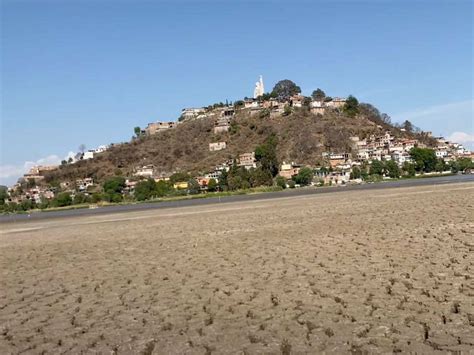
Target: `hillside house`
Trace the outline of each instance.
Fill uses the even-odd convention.
[[[222,117],[231,118],[235,115],[235,110],[233,108],[227,107],[222,111]]]
[[[202,189],[206,189],[208,185],[211,178],[209,178],[204,176],[200,176],[195,178],[201,188]]]
[[[140,167],[136,168],[134,175],[135,176],[137,176],[147,178],[153,177],[154,173],[154,166],[152,165],[147,165]]]
[[[252,153],[244,153],[239,155],[238,164],[238,166],[241,166],[246,168],[247,169],[256,168],[256,165],[255,152],[250,152]]]
[[[337,108],[342,108],[344,105],[346,101],[346,99],[344,98],[336,98],[338,97],[334,98],[330,101],[326,102],[325,105],[326,107]]]
[[[175,128],[177,124],[175,124],[177,123],[172,121],[166,122],[161,122],[157,122],[149,123],[144,131],[146,135],[153,135],[166,130]]]
[[[302,95],[301,95],[298,94],[291,97],[289,102],[290,106],[295,107],[302,107],[305,97]]]
[[[244,108],[247,109],[257,109],[261,106],[260,105],[258,101],[259,100],[253,99],[248,99],[244,100]]]
[[[298,174],[301,168],[301,165],[296,164],[292,162],[293,163],[287,163],[283,162],[280,169],[279,174],[281,176],[285,178],[286,179],[290,179]]]
[[[204,115],[206,111],[205,108],[183,108],[181,114],[181,118],[184,120],[188,120],[196,118],[198,118],[198,116]]]
[[[225,149],[226,149],[226,142],[216,142],[214,143],[209,143],[209,151],[219,151]]]
[[[313,107],[310,109],[311,113],[315,114],[319,114],[324,115],[326,108],[324,107]]]
[[[95,152],[94,150],[89,150],[85,152],[84,153],[82,157],[82,160],[86,160],[94,158]]]
[[[215,121],[214,132],[216,134],[225,132],[229,132],[228,131],[230,127],[230,122],[229,118],[225,117],[220,117]]]
[[[85,178],[83,179],[77,179],[76,182],[77,189],[81,192],[86,191],[89,186],[93,186],[94,185],[93,180],[92,178]]]
[[[189,184],[187,183],[189,182],[177,182],[173,184],[173,187],[176,189],[182,190],[183,189],[188,189]]]
[[[349,158],[349,154],[347,153],[329,153],[325,152],[321,155],[325,158],[329,160],[330,166],[334,168],[338,165],[344,164]]]

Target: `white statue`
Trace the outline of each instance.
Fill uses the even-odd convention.
[[[258,82],[256,82],[254,92],[254,98],[258,98],[260,96],[264,94],[264,89],[263,78],[261,74]]]

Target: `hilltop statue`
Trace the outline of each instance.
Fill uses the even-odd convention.
[[[255,99],[264,94],[264,87],[263,78],[261,74],[258,82],[256,82],[254,92],[254,97]]]

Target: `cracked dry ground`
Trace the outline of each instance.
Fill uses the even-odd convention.
[[[285,353],[414,352],[425,353],[474,350],[474,264],[473,183],[426,187],[355,191],[258,201],[38,221],[1,225],[0,242],[0,353],[88,353],[92,354],[239,353]]]

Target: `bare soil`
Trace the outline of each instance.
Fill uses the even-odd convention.
[[[474,183],[438,186],[359,191],[226,204],[14,223],[0,225],[0,354],[32,353],[151,354],[180,353],[200,354],[221,353],[308,353],[415,352],[419,353],[474,352]]]

